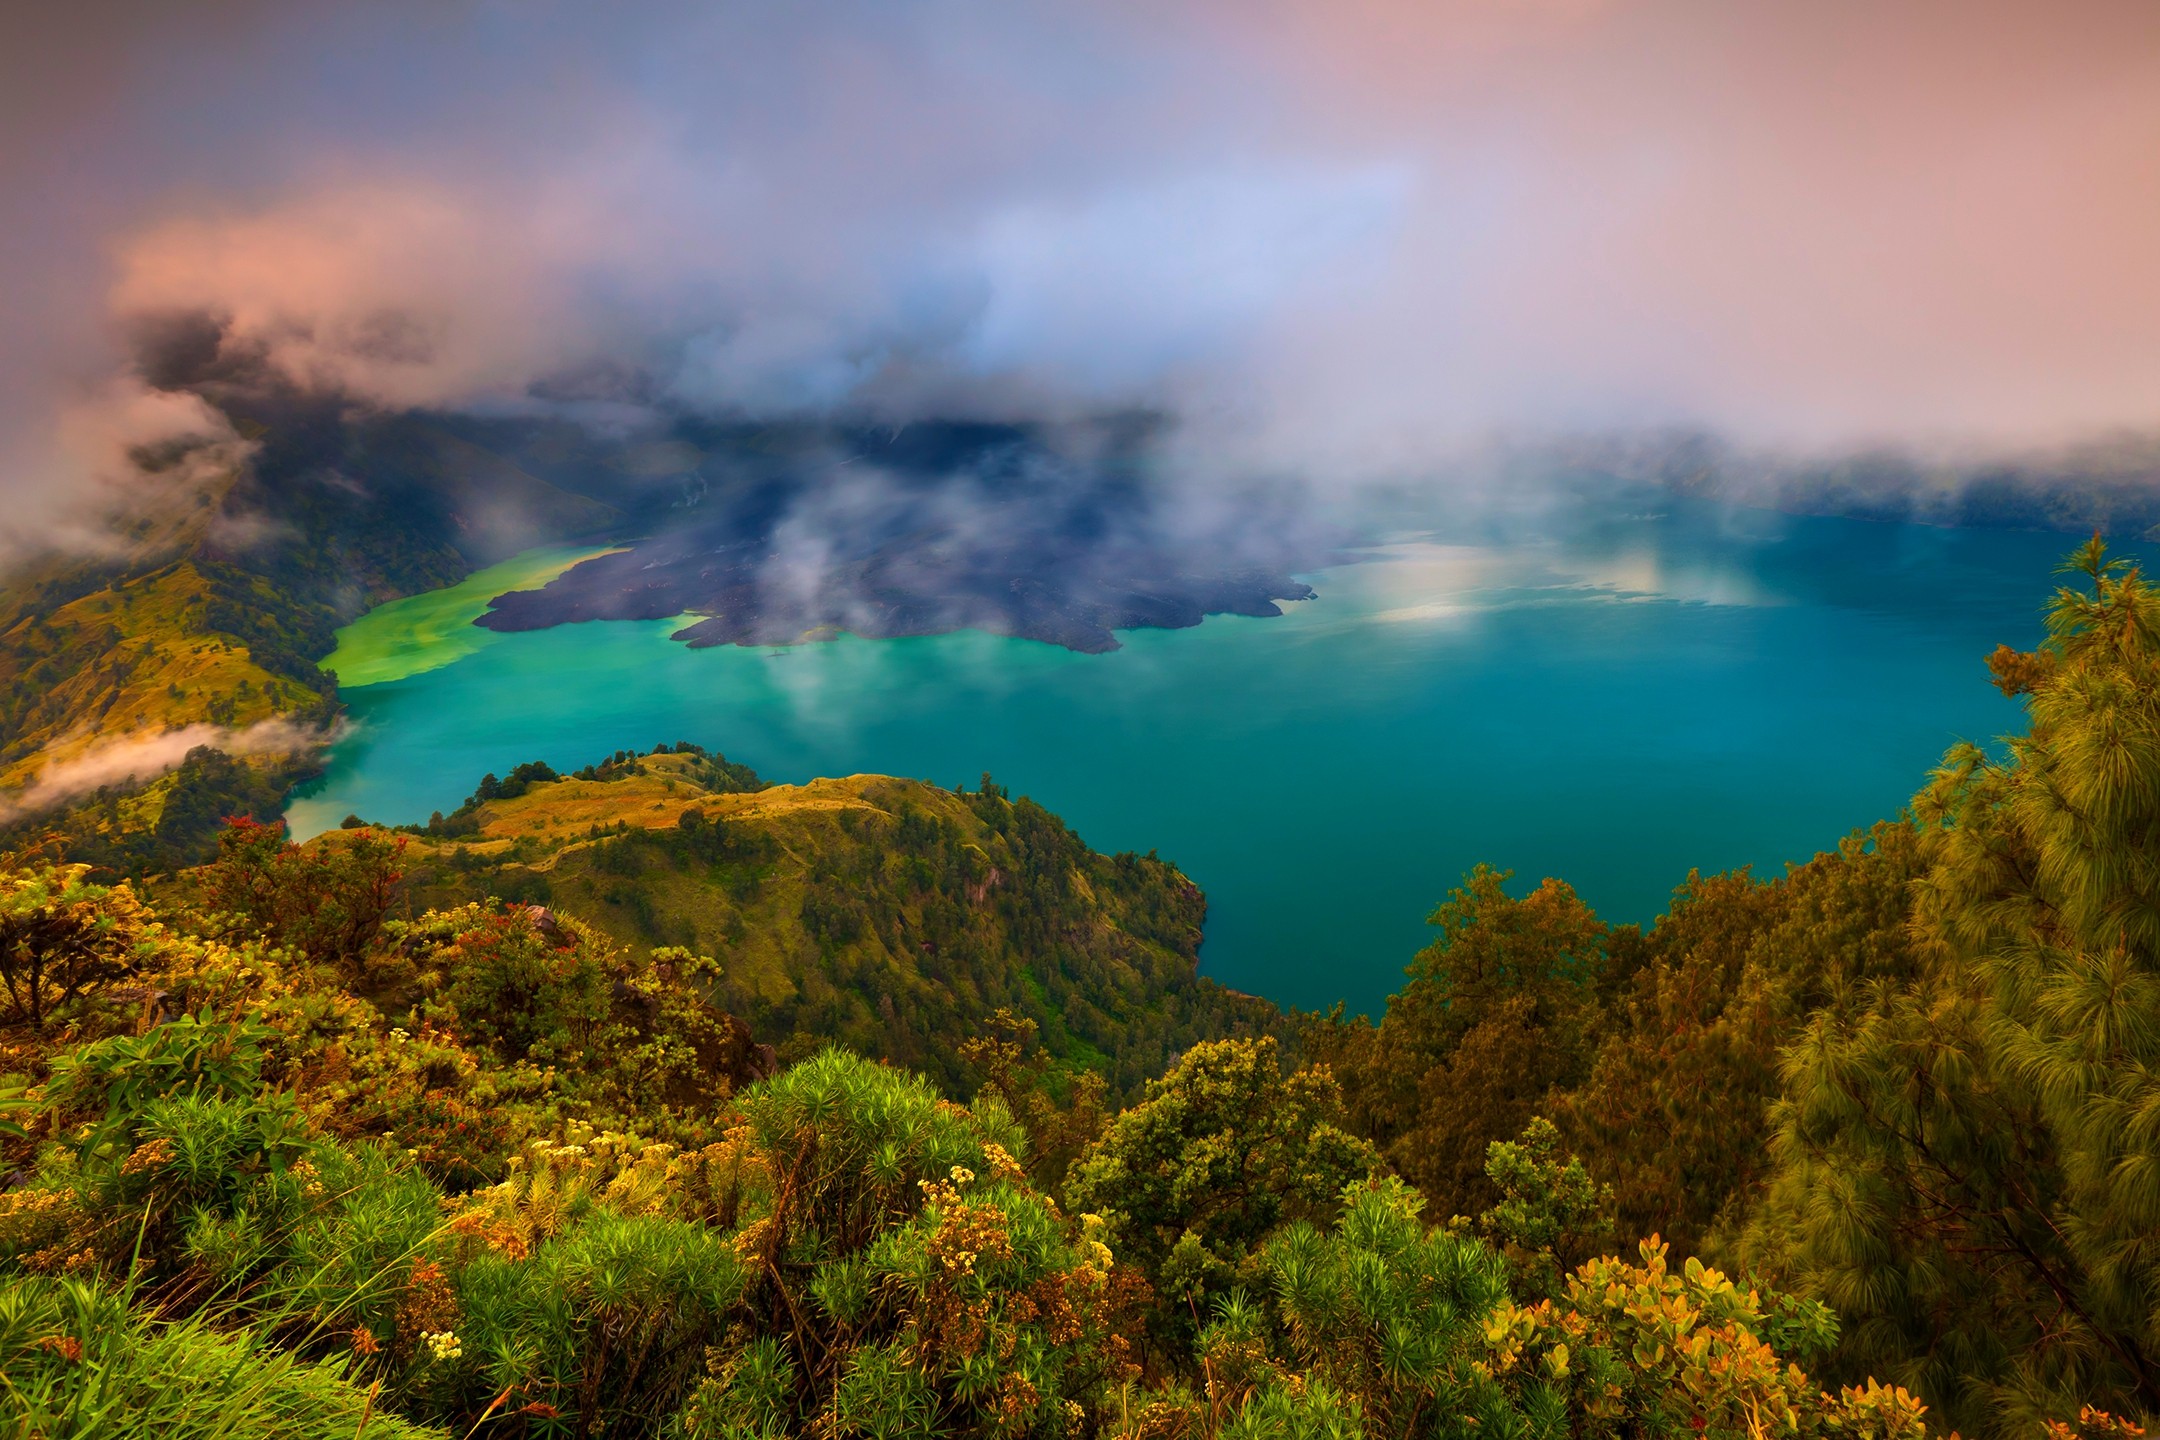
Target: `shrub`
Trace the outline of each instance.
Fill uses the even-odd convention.
[[[86,882],[87,865],[42,866],[0,873],[0,987],[4,987],[5,1019],[41,1030],[57,1009],[133,972],[149,941],[149,921],[128,885],[107,888]]]
[[[734,1195],[724,1202],[745,1220],[734,1244],[751,1267],[741,1338],[716,1350],[683,1422],[690,1438],[813,1433],[868,1435],[1063,1434],[1109,1378],[1126,1376],[1108,1248],[1029,1186],[1013,1153],[1022,1140],[1001,1104],[981,1101],[973,1111],[942,1100],[921,1080],[830,1050],[743,1094]]]
[[[1641,1243],[1639,1265],[1610,1255],[1587,1263],[1570,1277],[1561,1298],[1524,1309],[1503,1303],[1486,1322],[1495,1353],[1491,1368],[1521,1393],[1564,1395],[1579,1432],[1601,1435],[1700,1437],[1704,1440],[1750,1440],[1767,1432],[1799,1438],[1848,1435],[1884,1440],[1919,1440],[1924,1407],[1907,1391],[1870,1382],[1830,1397],[1815,1387],[1795,1358],[1826,1349],[1835,1337],[1835,1318],[1820,1304],[1742,1290],[1728,1278],[1691,1257],[1677,1272],[1670,1267],[1666,1247],[1654,1239]]]
[[[449,942],[427,957],[444,975],[443,997],[453,1009],[459,1029],[510,1062],[540,1053],[543,1060],[564,1057],[588,1046],[609,1014],[608,978],[602,965],[609,946],[582,925],[549,915],[543,920],[527,908],[472,905],[426,918],[426,929],[433,934],[451,931]]]
[[[1544,1117],[1536,1117],[1516,1141],[1494,1141],[1488,1148],[1487,1175],[1502,1198],[1478,1218],[1478,1231],[1508,1258],[1517,1290],[1534,1298],[1556,1294],[1563,1274],[1610,1247],[1614,1239],[1611,1188],[1597,1184],[1579,1158],[1562,1154],[1558,1129]]]
[[[421,1032],[447,1042],[453,1030],[508,1064],[509,1075],[537,1075],[542,1066],[565,1115],[639,1129],[692,1145],[711,1137],[710,1123],[736,1085],[770,1069],[746,1029],[711,999],[721,971],[716,961],[672,946],[641,954],[620,948],[583,923],[536,907],[489,904],[430,914],[395,930],[399,943],[421,963],[422,1012],[447,1029]]]
[[[324,1203],[295,1228],[288,1243],[286,1268],[278,1284],[280,1309],[316,1333],[340,1332],[352,1336],[363,1354],[380,1345],[405,1355],[417,1346],[415,1294],[427,1290],[428,1267],[453,1252],[453,1241],[442,1214],[441,1195],[424,1174],[377,1146],[324,1147],[313,1158]]]
[[[1366,1434],[1416,1436],[1442,1415],[1471,1418],[1488,1433],[1509,1433],[1512,1408],[1486,1375],[1484,1317],[1509,1303],[1506,1264],[1493,1250],[1460,1234],[1424,1227],[1421,1197],[1393,1177],[1349,1188],[1338,1223],[1326,1233],[1303,1221],[1290,1226],[1264,1250],[1265,1276],[1283,1328],[1280,1352],[1291,1364],[1262,1368],[1248,1383],[1263,1378],[1279,1384],[1300,1373],[1354,1399]],[[1236,1310],[1203,1335],[1203,1348],[1221,1348],[1239,1329]],[[1532,1414],[1555,1409],[1550,1397],[1532,1395]]]
[[[1379,1162],[1372,1147],[1341,1130],[1341,1095],[1325,1070],[1282,1074],[1275,1040],[1210,1042],[1193,1047],[1169,1074],[1149,1084],[1144,1100],[1116,1118],[1073,1167],[1065,1191],[1073,1210],[1100,1213],[1110,1221],[1116,1247],[1177,1291],[1176,1310],[1187,1310],[1187,1298],[1224,1291],[1243,1262],[1270,1233],[1288,1220],[1332,1215],[1345,1185],[1372,1172]]]
[[[112,1037],[55,1058],[46,1094],[54,1109],[101,1112],[104,1122],[93,1134],[99,1140],[120,1139],[130,1144],[140,1120],[154,1102],[173,1096],[225,1097],[247,1094],[255,1090],[262,1060],[262,1044],[273,1032],[252,1021],[222,1022],[212,1020],[207,1010],[133,1037]]]
[[[496,1394],[510,1394],[512,1411],[561,1417],[582,1433],[650,1433],[658,1419],[673,1412],[698,1380],[706,1348],[719,1342],[725,1318],[745,1288],[745,1266],[725,1237],[698,1225],[652,1215],[626,1216],[598,1206],[527,1259],[514,1247],[485,1249],[455,1273],[460,1353],[454,1360],[430,1356],[413,1383],[427,1408],[448,1418],[480,1413]]]
[[[200,872],[204,901],[212,910],[232,916],[274,946],[293,948],[358,980],[365,956],[377,943],[403,877],[402,860],[407,840],[370,829],[342,831],[333,839],[302,847],[287,842],[283,826],[235,817],[220,837],[218,858]]]

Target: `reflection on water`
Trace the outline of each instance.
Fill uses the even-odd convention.
[[[1204,968],[1231,984],[1296,1004],[1376,1007],[1422,940],[1424,915],[1477,860],[1572,881],[1609,919],[1650,920],[1688,870],[1797,860],[1902,805],[1949,742],[2008,730],[2017,712],[1989,687],[1981,657],[2001,641],[2030,645],[2064,536],[1968,532],[1708,512],[1573,519],[1564,532],[1405,535],[1312,578],[1321,596],[1273,620],[1219,617],[1194,630],[1128,632],[1123,650],[1098,657],[971,633],[919,639],[694,652],[667,640],[675,622],[589,623],[506,637],[433,669],[345,692],[357,726],[318,789],[292,810],[303,834],[350,813],[401,822],[454,806],[482,775],[534,758],[575,767],[620,748],[695,739],[782,781],[873,770],[970,785],[985,771],[1063,814],[1098,849],[1159,849],[1199,880],[1212,901]]]

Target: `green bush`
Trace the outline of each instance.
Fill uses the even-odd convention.
[[[274,946],[298,950],[316,962],[335,965],[350,979],[363,979],[363,964],[375,948],[403,877],[405,838],[365,829],[342,832],[334,841],[302,847],[286,841],[284,826],[234,816],[220,836],[218,858],[201,871],[200,885],[206,905]]]
[[[1065,1196],[1073,1211],[1099,1213],[1109,1222],[1115,1249],[1150,1273],[1167,1292],[1159,1326],[1181,1345],[1191,1334],[1186,1318],[1250,1274],[1249,1259],[1270,1234],[1288,1221],[1330,1217],[1345,1186],[1373,1172],[1380,1162],[1372,1146],[1345,1132],[1340,1093],[1325,1070],[1283,1073],[1275,1040],[1213,1042],[1193,1047],[1169,1074],[1149,1084],[1143,1101],[1119,1116],[1071,1168]]]
[[[471,906],[433,918],[435,931],[449,930],[448,943],[428,956],[444,975],[443,997],[454,1010],[457,1026],[469,1037],[491,1047],[505,1061],[566,1058],[587,1046],[609,1014],[608,978],[602,966],[607,945],[579,926],[552,919],[544,927],[524,908]]]
[[[481,1412],[495,1395],[509,1393],[527,1414],[570,1417],[577,1426],[608,1435],[649,1432],[653,1419],[673,1413],[702,1372],[705,1350],[720,1341],[725,1319],[745,1289],[745,1267],[725,1238],[700,1225],[654,1216],[625,1216],[597,1207],[575,1226],[525,1259],[486,1250],[455,1271],[457,1359],[429,1358],[411,1384],[425,1411],[453,1419]]]
[[[1509,1303],[1506,1262],[1480,1242],[1421,1223],[1422,1199],[1396,1178],[1350,1188],[1336,1226],[1325,1232],[1304,1221],[1293,1224],[1268,1244],[1263,1256],[1269,1291],[1280,1319],[1283,1372],[1267,1376],[1278,1382],[1299,1373],[1356,1399],[1366,1434],[1417,1436],[1442,1415],[1472,1419],[1487,1433],[1508,1433],[1513,1411],[1485,1371],[1485,1317]],[[1234,1312],[1202,1336],[1204,1348],[1221,1350],[1240,1335]],[[1527,1407],[1534,1414],[1552,1410],[1549,1398],[1532,1394]]]
[[[707,1378],[686,1410],[682,1434],[695,1440],[801,1433],[877,1436],[1066,1434],[1114,1376],[1129,1375],[1124,1338],[1114,1334],[1109,1251],[1028,1184],[1015,1155],[1024,1139],[1000,1103],[987,1099],[971,1110],[941,1099],[923,1080],[830,1050],[743,1094],[743,1167],[728,1205],[742,1221],[735,1243],[751,1266],[742,1338],[713,1352]]]
[[[139,1037],[115,1036],[54,1059],[46,1092],[48,1106],[58,1117],[95,1116],[81,1131],[77,1147],[81,1154],[121,1155],[146,1135],[153,1110],[176,1099],[220,1099],[254,1094],[261,1066],[262,1044],[273,1032],[256,1023],[212,1021],[207,1014],[184,1017]],[[298,1122],[290,1102],[266,1103],[258,1116],[265,1144],[272,1143],[272,1133]]]
[[[1918,1403],[1877,1385],[1825,1396],[1800,1368],[1836,1334],[1822,1306],[1752,1292],[1651,1246],[1638,1265],[1603,1256],[1608,1197],[1544,1121],[1487,1154],[1492,1208],[1478,1221],[1429,1226],[1420,1196],[1359,1136],[1327,1069],[1287,1069],[1275,1040],[1197,1044],[1123,1115],[1104,1115],[1105,1088],[1024,1067],[1028,1024],[970,1049],[993,1082],[962,1106],[920,1076],[834,1049],[733,1092],[745,1032],[712,1002],[720,967],[685,950],[629,953],[573,919],[493,901],[386,927],[386,948],[342,972],[261,947],[173,937],[144,916],[145,976],[198,1013],[135,1034],[92,1038],[113,1020],[89,1006],[28,1051],[50,1079],[18,1087],[4,1144],[23,1169],[0,1199],[0,1278],[20,1300],[21,1406],[51,1433],[86,1433],[65,1409],[118,1424],[148,1373],[195,1377],[213,1434],[353,1433],[368,1409],[459,1434],[656,1436],[679,1440],[1118,1436],[1122,1440],[1471,1437],[1916,1437]],[[1069,1211],[1030,1176],[1017,1102],[1050,1139]],[[1056,841],[1030,811],[987,796],[982,806],[1026,845]],[[939,845],[937,823],[901,818]]]

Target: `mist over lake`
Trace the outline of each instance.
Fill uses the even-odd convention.
[[[1901,807],[1950,743],[2010,730],[2016,709],[1992,687],[1982,658],[1999,642],[2028,647],[2041,635],[2037,600],[2067,544],[2060,534],[1959,530],[1687,508],[1574,521],[1562,539],[1433,532],[1396,537],[1310,579],[1320,595],[1276,619],[1214,617],[1195,629],[1124,631],[1122,649],[1101,656],[968,632],[926,638],[695,650],[668,641],[678,622],[592,622],[506,636],[438,624],[405,634],[391,605],[348,628],[340,654],[368,653],[372,673],[416,672],[344,690],[355,729],[290,815],[303,836],[355,812],[375,822],[413,822],[457,805],[483,774],[537,758],[567,769],[625,748],[692,739],[782,782],[873,771],[974,787],[982,771],[1064,816],[1094,848],[1159,850],[1205,887],[1211,906],[1202,969],[1230,985],[1303,1007],[1377,1008],[1425,937],[1424,915],[1477,862],[1515,870],[1517,887],[1563,877],[1611,921],[1651,921],[1691,868],[1782,867]],[[475,613],[491,584],[460,587]],[[399,603],[440,615],[439,596]]]

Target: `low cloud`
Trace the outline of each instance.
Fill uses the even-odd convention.
[[[1703,0],[1354,0],[1321,9],[1269,0],[995,6],[966,1],[618,5],[330,4],[213,4],[186,25],[120,2],[53,9],[0,51],[0,117],[34,145],[0,148],[0,215],[20,256],[0,293],[0,484],[43,517],[95,472],[57,438],[54,417],[128,373],[152,394],[169,380],[139,342],[148,323],[212,337],[209,360],[376,407],[545,408],[626,426],[643,416],[1064,419],[1132,407],[1178,416],[1177,469],[1203,490],[1227,476],[1412,481],[1450,497],[1475,490],[1489,437],[1690,425],[1754,444],[1831,450],[1873,442],[2026,445],[2160,420],[2160,41],[2160,12],[2141,0],[1734,6]],[[202,415],[175,411],[175,435],[202,431]]]
[[[180,766],[190,751],[205,746],[241,757],[295,756],[329,743],[335,735],[282,717],[273,717],[239,729],[199,723],[167,731],[140,733],[106,741],[68,759],[48,765],[28,786],[11,795],[0,796],[0,823],[9,823],[109,785],[146,783]]]
[[[0,495],[13,503],[0,507],[0,556],[54,544],[85,553],[119,553],[127,525],[185,514],[200,495],[225,483],[254,450],[224,415],[193,393],[154,388],[126,373],[61,403],[47,424],[0,445],[0,458],[44,477],[42,486],[0,486]]]

